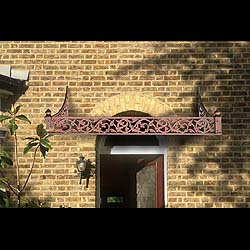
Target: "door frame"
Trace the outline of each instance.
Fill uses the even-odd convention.
[[[167,207],[167,152],[166,141],[164,137],[162,136],[156,136],[157,139],[159,143],[159,146],[105,146],[105,141],[107,137],[108,136],[99,136],[96,140],[96,208],[100,208],[101,199],[100,196],[100,155],[139,155],[156,154],[163,155],[163,170],[164,174],[163,178],[164,182],[164,206]]]

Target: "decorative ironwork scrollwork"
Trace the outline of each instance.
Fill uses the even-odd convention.
[[[50,133],[54,133],[58,134],[63,133],[80,133],[88,135],[166,135],[208,135],[221,134],[221,116],[220,112],[215,112],[214,115],[210,115],[203,104],[199,92],[198,95],[198,117],[72,117],[68,116],[69,111],[68,92],[68,86],[67,88],[64,102],[61,108],[53,117],[50,110],[46,111],[45,120]]]

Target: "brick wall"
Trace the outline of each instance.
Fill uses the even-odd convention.
[[[0,64],[12,65],[14,69],[25,69],[30,71],[29,89],[17,102],[24,105],[22,111],[33,121],[30,126],[20,123],[19,136],[24,137],[32,133],[38,123],[43,122],[44,112],[49,107],[53,113],[58,111],[62,104],[65,92],[65,86],[70,85],[70,114],[75,115],[100,115],[114,114],[133,109],[160,116],[178,115],[183,116],[194,116],[196,112],[196,91],[199,86],[204,103],[211,114],[216,108],[223,113],[223,135],[215,137],[200,137],[191,136],[167,137],[168,167],[168,207],[250,207],[250,124],[250,84],[250,42],[86,42],[2,42],[0,44]],[[75,162],[82,152],[93,161],[95,161],[95,136],[61,135],[52,138],[53,149],[46,160],[39,159],[27,188],[26,196],[47,200],[53,208],[62,205],[74,207],[95,207],[95,179],[91,179],[88,190],[78,184],[79,180],[75,171]],[[22,166],[22,174],[27,174],[32,154],[22,157],[22,150],[25,144],[20,140],[20,162]],[[10,138],[5,148],[11,150],[13,144]]]

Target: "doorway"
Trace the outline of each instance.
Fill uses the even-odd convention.
[[[96,206],[102,208],[162,208],[166,206],[167,197],[166,193],[166,148],[164,138],[156,136],[121,136],[116,135],[112,136],[98,136],[97,141],[97,148],[96,191],[97,196]]]
[[[164,187],[163,178],[163,155],[100,155],[100,195],[101,201],[100,208],[160,208],[164,206],[163,185]]]

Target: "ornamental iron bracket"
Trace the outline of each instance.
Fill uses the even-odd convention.
[[[64,102],[60,110],[56,114],[52,115],[49,109],[46,111],[45,120],[47,128],[49,133],[54,134],[79,133],[87,135],[222,135],[221,113],[217,111],[212,115],[208,113],[201,99],[200,93],[198,91],[198,117],[69,117],[69,89],[67,85]]]

